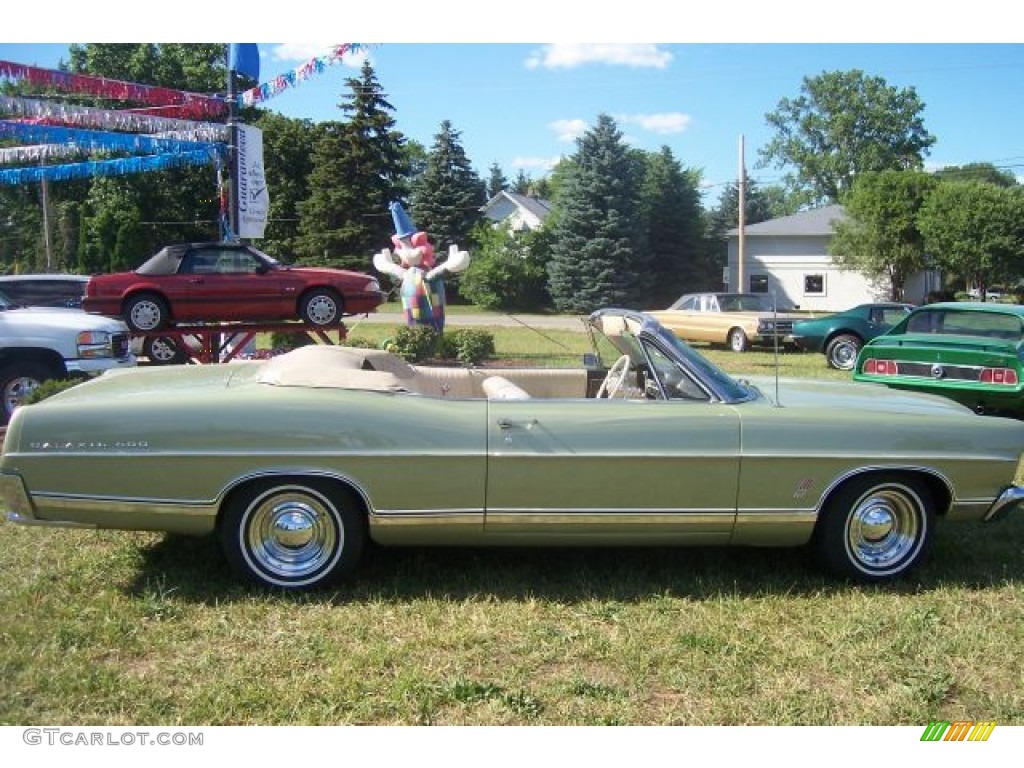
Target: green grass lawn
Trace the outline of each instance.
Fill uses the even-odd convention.
[[[215,541],[157,534],[22,528],[0,521],[0,725],[466,724],[573,725],[859,724],[925,726],[929,720],[995,720],[1000,725],[1024,725],[1024,519],[992,524],[940,525],[930,559],[908,580],[891,587],[853,586],[821,576],[800,550],[711,549],[577,550],[379,549],[372,552],[354,582],[336,590],[291,597],[242,587],[227,569]],[[551,351],[528,329],[496,329],[499,358],[538,360],[546,354],[573,361],[587,348],[582,334],[549,331]],[[773,355],[706,349],[707,354],[736,375],[773,372]],[[849,378],[827,369],[822,355],[780,354],[780,375]]]

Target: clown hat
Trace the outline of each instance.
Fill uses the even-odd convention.
[[[395,200],[388,204],[393,219],[395,231],[398,238],[405,238],[410,237],[418,231],[411,221],[400,203]]]

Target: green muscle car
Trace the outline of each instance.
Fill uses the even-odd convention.
[[[944,302],[919,307],[889,331],[866,344],[857,358],[853,378],[858,381],[879,383],[895,389],[918,391],[948,397],[980,413],[1024,418],[1024,305],[964,302]]]
[[[1024,503],[1024,422],[979,416],[947,399],[845,382],[739,381],[723,373],[647,315],[621,310],[602,310],[588,318],[600,354],[614,353],[614,363],[567,369],[417,367],[383,351],[314,345],[266,361],[115,372],[14,412],[0,466],[0,492],[9,520],[22,524],[151,530],[218,535],[227,558],[242,576],[260,585],[296,590],[322,585],[353,572],[365,545],[719,545],[810,546],[824,565],[841,576],[872,582],[902,576],[922,559],[938,520],[998,520]]]

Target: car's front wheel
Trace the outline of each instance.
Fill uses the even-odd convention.
[[[343,302],[337,292],[331,289],[323,288],[312,290],[303,297],[300,305],[299,312],[301,319],[311,325],[318,326],[331,326],[340,322],[343,314]]]
[[[365,543],[365,518],[362,507],[349,490],[327,481],[301,478],[277,478],[256,483],[242,490],[230,500],[220,527],[221,543],[228,561],[246,579],[261,586],[300,590],[324,586],[350,574],[357,565]]]
[[[53,377],[53,373],[44,366],[27,360],[26,362],[13,362],[0,369],[0,393],[2,393],[2,406],[0,406],[0,424],[7,424],[15,409],[26,400],[26,398],[46,380]]]
[[[887,473],[854,478],[846,483],[829,499],[818,522],[813,542],[816,554],[824,566],[838,575],[868,582],[886,581],[903,576],[919,563],[926,553],[931,540],[935,517],[932,495],[926,485],[916,478]]]
[[[750,346],[749,340],[745,332],[740,328],[734,328],[730,330],[727,339],[728,345],[733,352],[744,352],[748,350]]]
[[[125,303],[123,314],[126,323],[133,331],[142,332],[159,330],[167,326],[170,320],[167,304],[160,296],[153,294],[139,294],[128,299]]]
[[[838,370],[853,370],[857,357],[863,343],[859,337],[849,334],[842,334],[830,340],[826,348],[825,353],[829,365]]]

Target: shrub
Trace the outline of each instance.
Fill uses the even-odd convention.
[[[476,364],[495,354],[495,343],[493,334],[483,330],[467,328],[461,328],[447,334],[443,337],[441,349],[444,358],[453,358],[464,364]]]
[[[36,403],[70,388],[83,382],[83,378],[51,379],[43,382],[25,398],[24,403],[29,404]]]
[[[410,362],[420,362],[433,356],[437,353],[439,342],[438,334],[431,328],[427,326],[403,326],[398,329],[392,339],[386,341],[384,346],[386,350],[398,355]]]
[[[278,353],[285,352],[315,343],[307,334],[300,332],[275,331],[271,335],[271,346],[274,351]]]

